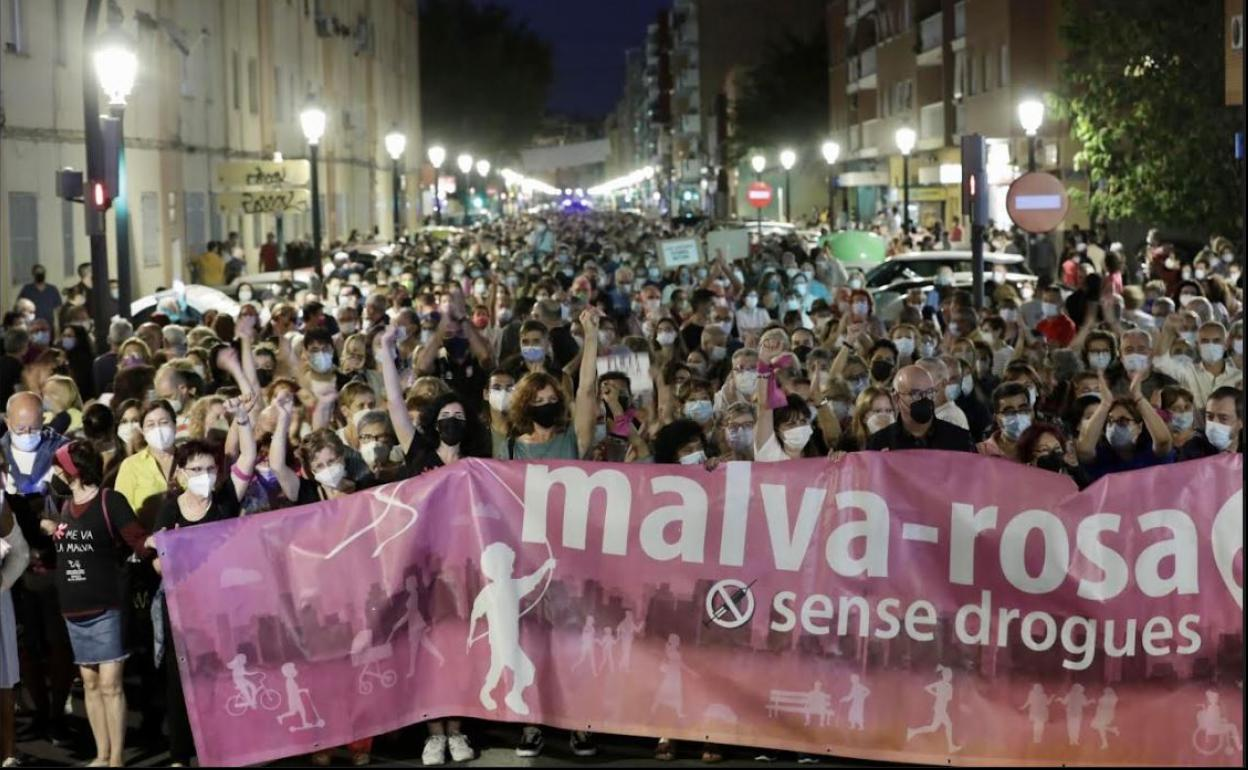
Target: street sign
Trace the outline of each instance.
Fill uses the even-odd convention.
[[[700,243],[698,238],[683,238],[659,241],[661,264],[666,270],[685,265],[701,263]]]
[[[750,183],[747,189],[747,199],[750,205],[755,208],[761,209],[771,204],[773,193],[772,187],[768,184],[760,181]]]
[[[223,186],[248,188],[301,187],[310,183],[311,168],[309,160],[290,160],[281,162],[269,161],[226,162],[217,165],[217,183]]]
[[[1063,221],[1069,206],[1068,196],[1062,182],[1051,174],[1043,172],[1029,172],[1016,179],[1009,188],[1006,200],[1007,211],[1012,221],[1026,232],[1038,234],[1052,231]]]
[[[225,213],[240,212],[246,214],[295,212],[302,213],[309,211],[311,196],[307,189],[292,189],[288,190],[253,191],[226,191],[217,194],[218,208]]]

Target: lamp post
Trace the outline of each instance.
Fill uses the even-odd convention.
[[[1020,122],[1026,134],[1028,143],[1028,169],[1030,173],[1036,171],[1036,163],[1035,154],[1038,130],[1043,123],[1045,108],[1043,103],[1037,99],[1028,99],[1021,102],[1018,106],[1018,114]]]
[[[837,142],[829,140],[823,143],[821,147],[822,154],[828,167],[828,212],[829,226],[831,230],[836,230],[835,202],[836,180],[834,166],[839,157],[840,147]]]
[[[796,153],[790,149],[781,150],[780,157],[780,161],[785,173],[784,187],[783,194],[784,198],[783,207],[783,216],[785,222],[789,222],[791,218],[790,175],[791,168],[795,165],[796,159]]]
[[[434,170],[434,190],[435,224],[441,225],[440,187],[439,183],[440,169],[444,162],[446,157],[446,152],[444,148],[438,145],[433,145],[427,151],[427,156],[430,163]]]
[[[275,211],[275,235],[277,243],[278,260],[279,266],[285,266],[284,237],[284,223],[282,210]],[[284,157],[281,151],[274,151],[272,159],[273,163],[284,163]]]
[[[469,194],[468,189],[469,175],[473,167],[474,160],[470,154],[464,153],[458,156],[456,161],[459,170],[464,179],[464,183],[462,186],[462,192],[464,215],[464,223],[466,224],[469,219]]]
[[[488,179],[491,168],[491,163],[485,159],[480,159],[476,161],[475,167],[478,175],[482,177],[482,182],[484,193],[485,208],[487,212],[492,211],[488,187]]]
[[[315,264],[319,265],[322,257],[321,250],[322,228],[319,194],[318,148],[326,127],[326,115],[324,111],[314,106],[308,106],[300,115],[301,128],[308,144],[311,167],[311,199],[314,258]]]
[[[138,62],[128,40],[121,32],[114,18],[112,27],[100,40],[93,55],[93,64],[100,87],[109,98],[109,115],[95,117],[96,137],[99,142],[101,125],[105,126],[105,138],[97,149],[102,153],[115,153],[117,174],[116,187],[112,194],[116,225],[115,242],[119,291],[118,298],[118,315],[130,317],[131,271],[130,226],[124,144],[123,122],[125,106],[136,79]],[[109,323],[107,257],[105,252],[103,269],[96,265],[95,245],[92,241],[92,295],[95,314],[93,321],[99,338],[103,337]],[[103,158],[105,167],[112,162]],[[88,126],[93,121],[88,113]],[[101,226],[101,242],[104,235]]]
[[[909,233],[911,228],[909,204],[909,157],[915,145],[917,137],[915,131],[906,125],[896,131],[895,138],[897,146],[903,157],[903,232]]]
[[[396,130],[389,133],[384,139],[385,147],[393,162],[392,175],[393,234],[393,239],[396,243],[401,235],[402,211],[401,178],[400,159],[406,148],[406,136]]]

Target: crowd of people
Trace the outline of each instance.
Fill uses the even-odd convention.
[[[750,259],[665,268],[657,242],[684,231],[669,222],[619,213],[512,217],[451,235],[420,233],[379,252],[344,250],[325,257],[320,281],[306,289],[244,295],[238,317],[164,306],[136,328],[122,318],[92,330],[87,291],[70,286],[71,303],[52,302],[42,267],[4,320],[0,396],[7,409],[0,444],[4,494],[0,517],[0,761],[16,766],[14,714],[19,692],[34,735],[67,740],[66,701],[80,676],[98,766],[122,764],[127,704],[122,684],[125,667],[140,678],[145,735],[167,743],[173,764],[186,766],[194,754],[167,611],[146,612],[163,601],[152,533],[328,499],[447,466],[465,457],[670,463],[713,468],[724,461],[842,460],[850,452],[925,448],[977,453],[1067,476],[1080,489],[1108,474],[1243,450],[1243,319],[1241,262],[1225,239],[1215,237],[1195,259],[1181,257],[1153,234],[1138,253],[1075,231],[1033,289],[990,274],[984,308],[942,273],[931,290],[910,291],[895,321],[882,322],[860,271],[843,269],[827,251],[778,235],[754,244]],[[424,764],[468,760],[474,753],[457,720],[428,722]],[[533,758],[544,749],[543,729],[533,724],[522,729],[516,753]],[[599,369],[608,354],[648,363],[625,372]],[[596,753],[593,735],[573,732],[570,747],[578,757]],[[894,237],[893,251],[932,245],[932,235]],[[371,739],[346,747],[356,765],[368,763]],[[663,738],[654,752],[662,760],[676,755],[674,742]],[[702,759],[718,761],[723,747],[705,745]],[[97,356],[95,335],[105,335],[109,351]]]

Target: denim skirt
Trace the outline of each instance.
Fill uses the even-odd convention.
[[[128,656],[124,643],[123,617],[121,611],[113,609],[86,620],[66,618],[66,624],[74,655],[75,663],[80,666],[97,665],[125,660]]]

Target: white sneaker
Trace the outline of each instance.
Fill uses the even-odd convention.
[[[0,762],[0,767],[7,768],[16,768],[21,767],[21,761],[16,757],[9,757]]]
[[[466,762],[474,759],[474,752],[465,735],[460,734],[455,734],[448,737],[449,752],[453,762]]]
[[[444,764],[447,745],[447,737],[444,735],[430,735],[426,741],[422,753],[422,763],[426,766],[436,766]]]

